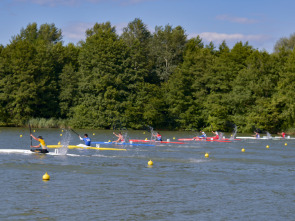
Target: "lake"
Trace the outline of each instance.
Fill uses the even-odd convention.
[[[154,146],[122,146],[128,151],[92,150],[69,149],[59,154],[48,155],[32,153],[0,153],[1,189],[0,220],[170,220],[295,220],[295,175],[295,140],[240,140],[227,143],[219,142],[188,142],[184,144],[162,144]],[[31,141],[28,128],[0,128],[1,149],[29,149]],[[75,145],[80,143],[78,136],[71,132],[58,129],[33,129],[36,136],[42,135],[48,145],[60,142]],[[75,130],[80,134],[88,133],[92,141],[107,141],[116,139],[112,130]],[[162,138],[176,141],[180,138],[191,138],[197,134],[190,132],[183,132],[161,131]],[[143,131],[131,131],[123,132],[130,139],[150,139],[150,133]],[[47,172],[50,176],[50,181],[43,181],[42,177]],[[148,166],[149,159],[153,161],[153,166]],[[209,158],[204,157],[205,153],[209,153]],[[33,140],[33,145],[38,145],[37,141]],[[55,149],[48,149],[53,154]],[[241,148],[245,148],[245,152],[241,152]],[[117,147],[115,144],[107,147]],[[211,132],[206,135],[211,136]]]

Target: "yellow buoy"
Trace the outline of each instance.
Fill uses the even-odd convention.
[[[267,145],[266,148],[269,148],[269,145]]]
[[[20,138],[22,138],[22,135],[20,135]]]
[[[287,143],[285,143],[285,146],[287,146]]]
[[[35,130],[32,131],[35,132]]]
[[[93,133],[93,137],[95,134],[96,133]]]
[[[142,133],[145,134],[145,132]]]
[[[207,153],[205,153],[205,157],[208,158],[209,156],[209,154]]]
[[[62,136],[62,134],[59,135]]]
[[[153,165],[153,161],[151,159],[149,162],[148,160],[148,165],[151,166]]]
[[[112,140],[107,141],[110,143],[111,141]]]
[[[59,141],[58,144],[59,145],[62,143]]]
[[[147,140],[147,138],[144,139]]]
[[[175,140],[175,137],[173,137],[173,140]]]
[[[245,149],[243,148],[242,147],[241,152],[245,152]]]
[[[50,177],[47,172],[43,175],[42,179],[45,180],[50,180]]]
[[[63,133],[63,130],[62,131]]]

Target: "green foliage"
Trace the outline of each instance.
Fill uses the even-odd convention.
[[[182,27],[178,26],[173,29],[171,25],[166,25],[165,28],[158,26],[155,28],[155,32],[152,39],[150,47],[151,47],[151,54],[154,60],[155,64],[155,71],[157,75],[160,80],[167,81],[169,77],[174,71],[176,69],[177,65],[181,63],[183,59],[183,53],[186,42],[187,41],[185,32]]]
[[[68,120],[64,119],[48,118],[50,119],[42,118],[32,118],[28,120],[27,124],[34,128],[66,128],[70,125],[69,124]]]
[[[283,70],[279,73],[279,80],[277,86],[277,91],[275,95],[273,97],[273,101],[275,105],[280,111],[279,121],[282,122],[282,127],[286,129],[291,128],[295,126],[295,90],[294,92],[295,84],[295,48],[288,58]]]
[[[289,51],[293,51],[293,50],[295,47],[295,33],[294,33],[292,34],[291,34],[289,38],[285,37],[279,39],[276,43],[274,47],[274,51],[277,53],[283,50],[283,51],[285,50]]]
[[[138,129],[150,125],[158,129],[182,129],[187,130],[204,128],[231,132],[236,124],[240,132],[252,132],[256,127],[264,131],[275,132],[280,130],[291,131],[295,129],[295,64],[294,35],[279,40],[276,45],[276,52],[272,54],[254,49],[248,43],[238,42],[230,49],[224,40],[218,47],[211,42],[206,46],[200,37],[188,39],[183,28],[179,26],[174,28],[170,25],[156,27],[153,34],[141,20],[136,18],[125,27],[120,37],[110,22],[96,24],[86,31],[86,40],[81,42],[76,46],[72,44],[63,45],[61,31],[52,24],[43,24],[38,28],[36,23],[29,24],[26,28],[22,28],[19,34],[13,37],[10,44],[6,46],[0,45],[0,125],[25,125],[29,122],[35,127],[62,127],[73,126],[77,128],[112,128],[116,126]]]
[[[129,73],[130,65],[127,61],[127,57],[129,52],[124,40],[119,39],[110,23],[106,23],[104,24],[95,24],[93,28],[87,31],[88,36],[85,43],[83,43],[79,54],[80,72],[79,86],[80,97],[78,105],[74,110],[73,120],[82,127],[107,127],[111,126],[112,122],[120,119],[126,108],[126,99],[132,89],[132,84],[136,83],[137,78]],[[80,116],[82,114],[88,117],[82,119]],[[93,119],[97,119],[94,123]]]

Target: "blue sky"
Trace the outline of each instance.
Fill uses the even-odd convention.
[[[71,42],[76,44],[80,40],[85,40],[85,30],[92,27],[96,23],[100,23],[110,21],[113,26],[115,26],[118,34],[122,34],[122,28],[127,26],[127,24],[136,18],[140,18],[153,33],[155,26],[164,26],[168,24],[174,27],[179,25],[183,27],[189,38],[200,35],[203,40],[206,44],[212,40],[217,48],[224,39],[230,48],[238,41],[244,42],[248,41],[251,46],[260,50],[265,50],[271,53],[276,42],[282,37],[288,37],[295,32],[295,15],[294,11],[295,5],[295,1],[291,0],[181,0],[0,0],[0,44],[4,45],[8,44],[13,36],[19,34],[21,29],[26,27],[30,23],[36,22],[39,26],[45,23],[51,24],[54,23],[56,27],[62,30],[63,36],[63,40],[65,44]]]

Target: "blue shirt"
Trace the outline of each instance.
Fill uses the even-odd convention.
[[[201,138],[206,138],[206,134],[205,133],[200,136],[198,137]]]
[[[85,145],[90,146],[91,144],[91,139],[88,137],[85,138],[84,136],[83,140],[85,143]]]

